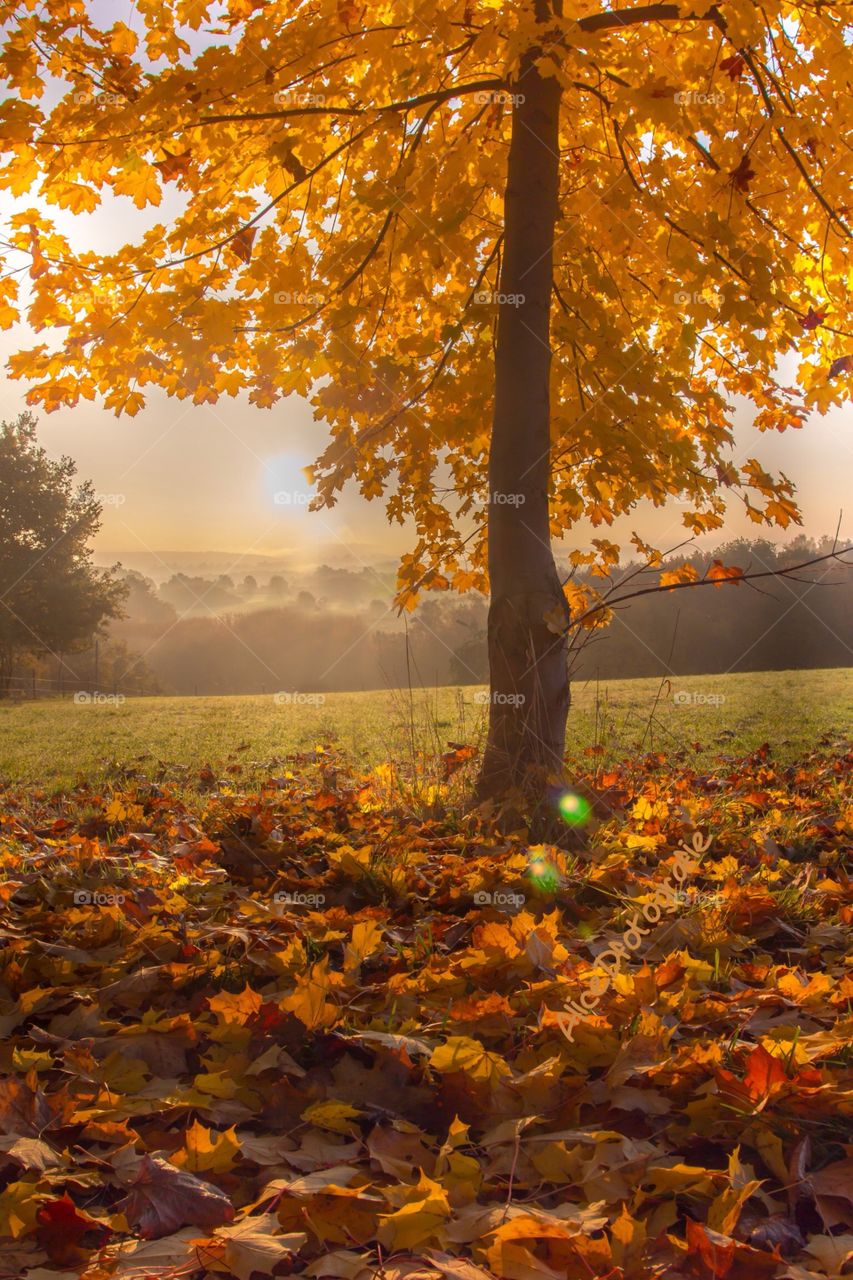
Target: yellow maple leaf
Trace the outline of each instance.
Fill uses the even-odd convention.
[[[502,1057],[485,1049],[479,1041],[465,1036],[451,1036],[433,1052],[429,1065],[435,1070],[441,1072],[463,1072],[474,1080],[495,1084],[511,1073],[509,1068]]]
[[[620,1214],[611,1227],[611,1247],[615,1263],[624,1269],[641,1255],[647,1234],[644,1222],[632,1217],[626,1206],[623,1202]]]
[[[28,1181],[17,1181],[10,1183],[0,1195],[0,1236],[16,1239],[27,1234],[35,1229],[39,1205],[45,1197],[37,1192],[35,1183]]]
[[[238,1083],[227,1071],[201,1073],[196,1076],[193,1082],[194,1088],[203,1094],[222,1099],[229,1099],[234,1097],[238,1089]]]
[[[435,1237],[449,1217],[451,1212],[447,1190],[422,1172],[417,1186],[407,1189],[409,1200],[392,1214],[380,1215],[379,1241],[388,1249],[394,1251],[411,1249]]]
[[[382,928],[380,924],[373,920],[356,923],[353,929],[350,942],[345,949],[344,962],[345,971],[351,971],[357,968],[367,956],[375,952],[381,944],[382,936]]]
[[[227,1024],[233,1024],[242,1025],[259,1011],[263,1003],[262,998],[259,994],[251,990],[248,983],[242,992],[236,993],[221,991],[215,995],[208,997],[208,1005],[221,1021]]]
[[[337,1021],[339,1014],[337,1007],[325,999],[333,987],[329,970],[329,959],[327,955],[320,961],[313,965],[308,975],[296,975],[297,990],[280,1001],[281,1009],[294,1014],[307,1028],[331,1027]]]
[[[110,36],[110,48],[114,53],[130,55],[134,53],[138,44],[138,40],[136,34],[122,23],[117,23],[113,26]]]
[[[240,1150],[240,1146],[234,1126],[222,1132],[208,1129],[196,1120],[185,1133],[184,1146],[170,1157],[171,1163],[192,1173],[209,1172],[223,1173],[231,1169]]]
[[[361,1114],[358,1110],[347,1103],[331,1100],[311,1104],[302,1114],[302,1119],[321,1129],[341,1134],[350,1135],[357,1131],[352,1122]]]

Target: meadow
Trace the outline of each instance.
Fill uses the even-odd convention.
[[[486,691],[469,685],[434,689],[217,697],[146,697],[121,702],[65,699],[0,704],[0,779],[60,788],[110,775],[117,767],[137,766],[145,774],[163,765],[223,771],[237,759],[247,771],[264,771],[291,754],[331,745],[356,765],[371,766],[389,759],[415,766],[447,752],[450,743],[480,744],[484,733]],[[853,668],[610,681],[574,685],[568,748],[569,759],[593,752],[606,762],[654,750],[709,766],[722,755],[740,756],[770,741],[776,759],[794,759],[821,739],[843,736],[853,722]]]

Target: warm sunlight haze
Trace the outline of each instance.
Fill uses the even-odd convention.
[[[0,1280],[844,1280],[853,1275],[850,940],[853,923],[853,412],[853,10],[829,0],[2,0],[0,26]]]

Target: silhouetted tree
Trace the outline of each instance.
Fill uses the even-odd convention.
[[[0,422],[0,693],[6,694],[16,661],[25,654],[41,655],[47,652],[71,652],[90,643],[107,619],[119,617],[126,589],[110,572],[93,567],[89,543],[100,526],[101,507],[90,482],[75,483],[76,465],[68,456],[53,461],[36,441],[36,418],[25,412],[12,423]]]

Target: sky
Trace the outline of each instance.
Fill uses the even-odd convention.
[[[79,475],[92,481],[104,504],[103,525],[96,544],[100,560],[155,553],[167,559],[174,551],[254,553],[313,563],[324,560],[353,566],[402,553],[411,543],[411,531],[387,524],[381,501],[368,502],[350,486],[335,509],[309,512],[310,488],[302,472],[322,448],[327,436],[323,423],[314,423],[310,406],[294,396],[270,409],[256,409],[243,397],[200,406],[171,399],[155,390],[148,405],[134,418],[117,418],[96,403],[81,402],[77,407],[40,415],[39,439],[51,455],[68,454],[77,462]],[[744,458],[754,452],[769,469],[780,469],[798,482],[805,532],[816,536],[833,531],[847,501],[845,528],[849,529],[853,425],[849,409],[811,420],[802,431],[759,437],[742,415],[737,437]],[[605,535],[626,543],[634,529],[657,546],[672,545],[682,537],[682,509],[675,502],[658,511],[646,502]],[[0,391],[0,417],[9,420],[24,407],[25,384],[4,377]],[[725,531],[727,537],[758,530],[743,515],[734,514]],[[575,528],[576,545],[585,545],[597,532],[586,521]]]

